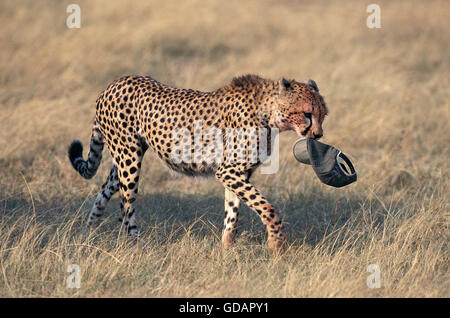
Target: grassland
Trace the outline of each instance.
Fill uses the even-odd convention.
[[[450,54],[450,3],[446,1],[380,1],[382,29],[366,28],[366,3],[358,1],[135,1],[80,1],[82,22],[80,30],[66,28],[66,2],[56,1],[1,1],[0,12],[0,297],[143,297],[449,297],[449,238]],[[117,228],[118,198],[108,206],[105,222],[89,233],[83,226],[95,194],[108,174],[109,158],[105,151],[102,167],[91,182],[76,175],[65,155],[68,144],[76,137],[88,143],[97,95],[115,78],[129,74],[150,75],[159,80],[178,87],[212,90],[229,82],[233,76],[252,72],[273,79],[283,76],[300,80],[315,79],[331,110],[324,126],[324,142],[335,145],[351,156],[359,174],[359,182],[339,190],[321,184],[309,167],[297,164],[290,151],[296,136],[291,132],[280,136],[280,169],[276,175],[255,174],[253,181],[283,213],[289,235],[290,249],[281,257],[271,257],[266,249],[264,229],[256,215],[246,207],[242,209],[238,243],[231,251],[223,252],[220,245],[223,210],[223,188],[213,179],[191,179],[171,173],[149,152],[144,160],[137,215],[145,244],[131,245]],[[81,271],[81,289],[71,289],[66,286],[68,264],[79,264]],[[369,264],[377,264],[381,272],[381,288],[367,288]]]

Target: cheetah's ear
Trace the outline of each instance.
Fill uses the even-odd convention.
[[[291,83],[287,80],[284,78],[282,78],[278,81],[279,85],[279,94],[282,95],[288,90],[291,88]]]
[[[308,84],[314,91],[319,92],[319,89],[315,81],[310,79],[309,81],[308,79]]]

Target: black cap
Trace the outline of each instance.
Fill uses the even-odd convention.
[[[294,146],[294,155],[299,162],[311,164],[318,178],[324,183],[331,186],[340,187],[347,185],[357,180],[356,172],[350,160],[340,150],[311,138],[298,140]],[[341,159],[345,162],[345,164],[338,161]],[[344,165],[348,165],[348,170]]]

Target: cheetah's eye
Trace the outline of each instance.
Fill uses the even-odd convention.
[[[304,115],[307,119],[311,120],[312,113],[304,113]]]

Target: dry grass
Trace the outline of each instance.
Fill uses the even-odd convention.
[[[75,296],[298,297],[449,297],[449,132],[450,102],[449,1],[379,1],[382,12],[382,29],[370,30],[365,25],[365,4],[358,1],[295,2],[297,1],[150,1],[140,2],[78,1],[82,9],[82,28],[76,31],[65,28],[66,3],[58,1],[18,1],[0,3],[0,108],[0,296]],[[97,94],[119,75],[144,74],[177,86],[209,90],[227,83],[234,75],[254,72],[273,79],[284,76],[302,80],[314,78],[329,104],[330,114],[325,124],[325,142],[338,146],[352,157],[359,174],[359,182],[340,190],[321,185],[310,169],[295,162],[290,150],[295,136],[289,132],[281,136],[280,171],[275,175],[255,175],[254,181],[283,213],[288,228],[290,247],[285,256],[272,259],[266,250],[264,230],[257,217],[247,208],[243,208],[239,241],[234,249],[224,254],[220,247],[223,195],[221,186],[212,179],[191,179],[173,175],[150,154],[146,155],[138,203],[138,217],[145,242],[134,247],[117,230],[117,198],[108,206],[108,217],[100,227],[89,233],[82,228],[96,192],[108,173],[109,161],[107,154],[97,176],[89,183],[74,172],[66,157],[66,148],[74,137],[88,141]],[[66,288],[67,266],[72,263],[80,265],[82,277],[80,290]],[[381,270],[381,289],[371,289],[366,286],[368,264],[377,264]]]

